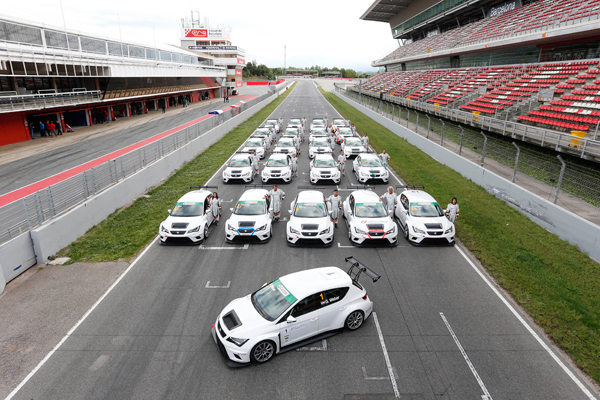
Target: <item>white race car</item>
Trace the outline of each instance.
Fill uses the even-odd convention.
[[[325,137],[315,137],[309,141],[309,158],[312,159],[317,155],[322,154],[331,154],[332,151],[329,140]]]
[[[278,133],[279,133],[282,127],[280,125],[277,119],[269,119],[268,121],[267,119],[263,125],[263,126],[269,128],[272,126],[275,127],[275,132]]]
[[[238,153],[232,157],[229,161],[229,163],[222,173],[223,182],[226,183],[232,180],[242,180],[247,183],[252,181],[256,174],[254,170],[251,166],[250,160],[248,154],[244,153]]]
[[[259,127],[261,128],[257,128],[251,136],[251,137],[260,138],[264,138],[268,137],[270,132],[270,128],[264,127]]]
[[[225,227],[226,241],[231,242],[239,240],[256,240],[264,242],[270,239],[272,235],[272,228],[273,212],[269,200],[266,196],[269,192],[265,189],[249,189],[244,192],[236,205],[230,218],[226,222]]]
[[[269,158],[265,166],[262,171],[261,176],[263,182],[267,182],[274,179],[278,180],[281,179],[286,182],[290,182],[292,178],[291,163],[291,156],[285,154],[277,153],[273,153]]]
[[[190,187],[198,189],[187,193],[177,201],[173,209],[169,210],[169,217],[159,225],[160,244],[175,242],[194,243],[200,243],[208,237],[211,225],[216,223],[210,210],[210,202],[213,197],[213,192],[205,189],[218,188],[215,186],[204,186],[202,187]]]
[[[293,142],[292,138],[283,137],[281,138],[280,138],[273,150],[273,153],[280,153],[289,154],[291,155],[295,150],[294,142]]]
[[[291,128],[294,127],[299,129],[299,130],[303,128],[302,121],[300,118],[291,118],[289,124],[288,122],[287,128]]]
[[[292,138],[292,139],[299,135],[299,129],[295,127],[290,127],[288,126],[284,132],[282,137],[288,138]]]
[[[364,322],[372,313],[373,304],[359,280],[362,271],[376,283],[380,276],[351,256],[345,259],[353,265],[348,272],[336,267],[329,267],[310,269],[286,275],[274,281],[265,284],[258,290],[244,297],[233,300],[220,313],[212,327],[211,333],[227,365],[233,367],[251,363],[264,363],[272,359],[275,354],[282,353],[334,335],[344,328],[353,331],[361,327]]]
[[[246,142],[240,151],[242,153],[247,153],[250,157],[255,151],[260,159],[264,159],[265,155],[265,148],[263,147],[265,139],[254,137],[249,137]]]
[[[336,141],[339,145],[344,143],[346,139],[351,138],[356,136],[353,134],[351,129],[347,127],[339,127],[336,134]]]
[[[360,244],[367,243],[397,245],[398,230],[396,224],[386,210],[378,195],[370,190],[358,190],[351,193],[343,203],[343,212],[348,230],[348,236],[352,244]]]
[[[368,151],[364,147],[361,140],[356,137],[350,137],[345,139],[341,146],[341,150],[343,150],[346,157],[348,158],[357,156],[362,153],[366,153]]]
[[[310,243],[318,243],[326,245],[333,245],[334,231],[334,224],[329,215],[325,198],[322,192],[314,190],[305,190],[300,192],[295,200],[291,203],[291,207],[289,211],[291,215],[287,225],[287,240],[289,244]],[[298,189],[308,188],[300,186]]]
[[[309,137],[309,141],[318,137],[321,138],[328,138],[329,136],[326,131],[325,128],[314,128],[316,129],[312,129],[310,134]]]
[[[316,119],[313,119],[310,126],[310,130],[312,131],[316,128],[321,128],[325,129],[326,127],[326,125],[323,119],[319,118],[314,118]]]
[[[316,155],[314,160],[310,164],[310,180],[313,184],[317,183],[321,183],[324,181],[332,181],[336,184],[340,182],[341,174],[338,167],[331,154],[319,154],[321,155]]]
[[[360,183],[364,183],[372,179],[379,179],[384,181],[382,182],[388,182],[389,176],[389,172],[383,165],[377,154],[373,153],[361,153],[353,160],[353,171]]]
[[[332,124],[334,126],[337,128],[345,127],[349,127],[349,126],[348,122],[344,119],[333,119]]]
[[[410,242],[417,244],[445,244],[454,245],[455,228],[453,223],[446,218],[442,209],[433,197],[424,191],[420,190],[409,190],[402,191],[396,198],[397,203],[396,207],[395,214],[405,238]]]

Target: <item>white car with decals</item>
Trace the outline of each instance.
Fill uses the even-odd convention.
[[[245,182],[251,182],[254,178],[256,173],[252,167],[249,157],[248,153],[236,153],[229,161],[227,167],[223,170],[222,177],[224,184],[232,180],[242,180]]]
[[[395,210],[395,214],[405,238],[411,243],[420,244],[440,244],[455,245],[455,229],[454,224],[445,217],[444,211],[433,197],[423,190],[408,189],[412,187],[404,187],[407,188],[396,197],[397,204]]]
[[[206,189],[217,189],[217,186],[204,186],[200,187],[190,187],[198,189],[187,193],[178,200],[173,208],[169,211],[169,217],[160,224],[159,230],[160,244],[177,242],[184,243],[200,243],[206,239],[210,232],[210,227],[216,222],[212,215],[210,202],[213,197],[213,192]]]
[[[300,192],[296,198],[292,203],[290,209],[290,219],[287,224],[286,230],[288,243],[292,244],[305,243],[313,243],[317,242],[321,244],[328,245],[333,244],[334,232],[334,225],[329,215],[325,197],[322,192],[315,190],[305,190]],[[311,187],[298,186],[298,189],[306,189]]]
[[[345,140],[349,138],[356,137],[352,132],[352,130],[348,127],[339,127],[336,136],[336,142],[339,144],[344,144]]]
[[[255,130],[251,136],[252,137],[260,138],[264,138],[268,137],[270,132],[270,128],[264,127],[260,127]]]
[[[269,127],[274,126],[275,128],[275,132],[278,133],[279,133],[282,128],[279,123],[278,120],[274,119],[269,119],[268,121],[267,119],[263,125],[265,127]]]
[[[310,162],[310,180],[312,184],[317,183],[325,181],[331,181],[335,183],[339,183],[341,178],[341,174],[338,167],[331,154],[320,154],[315,156],[314,160]]]
[[[319,128],[312,129],[309,136],[309,141],[313,139],[320,138],[324,138],[328,139],[328,137],[329,137],[325,128],[321,128],[317,127]]]
[[[356,137],[349,137],[342,143],[341,148],[344,152],[347,158],[359,156],[357,155],[368,152],[363,145],[361,140]]]
[[[352,265],[348,272],[336,267],[328,267],[309,269],[283,276],[263,286],[252,294],[233,300],[219,314],[211,329],[211,333],[227,365],[233,367],[246,365],[251,362],[264,363],[272,359],[275,354],[282,353],[334,335],[345,328],[351,331],[357,330],[372,313],[373,305],[359,279],[363,272],[375,282],[381,277],[351,256],[345,259]]]
[[[255,137],[251,137],[246,140],[246,142],[240,152],[249,154],[249,156],[256,152],[259,159],[264,159],[265,155],[265,151],[263,139]]]
[[[291,155],[294,151],[295,153],[295,148],[294,143],[292,138],[285,137],[281,137],[278,141],[276,145],[273,150],[273,153],[280,153],[289,154]]]
[[[332,124],[334,126],[337,128],[345,127],[349,127],[349,126],[348,122],[344,119],[333,119]]]
[[[244,192],[237,203],[230,218],[226,221],[225,228],[225,233],[227,242],[233,242],[237,240],[256,240],[262,242],[269,240],[272,235],[272,228],[273,212],[269,198],[264,198],[269,192],[265,189],[249,189]]]
[[[289,138],[295,138],[298,134],[299,136],[299,132],[298,128],[288,126],[284,132],[282,136],[282,137]]]
[[[315,129],[316,128],[321,128],[325,129],[326,127],[324,120],[320,118],[316,118],[311,121],[310,129],[311,131]]]
[[[360,183],[365,183],[369,180],[378,179],[383,180],[383,182],[388,182],[389,177],[389,173],[376,153],[361,153],[353,160],[353,171]]]
[[[266,164],[261,173],[261,178],[263,182],[267,182],[274,179],[281,179],[286,182],[290,182],[292,178],[291,163],[291,156],[286,154],[274,153],[269,158]]]
[[[316,137],[312,138],[309,142],[309,158],[312,159],[317,155],[322,154],[331,154],[332,151],[329,140],[324,136],[322,137]]]
[[[378,195],[370,190],[356,190],[350,194],[343,203],[343,213],[348,230],[348,236],[351,243],[356,244],[360,244],[367,243],[397,245],[398,229],[396,224],[388,214]]]

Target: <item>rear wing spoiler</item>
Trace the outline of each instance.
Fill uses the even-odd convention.
[[[347,186],[347,189],[351,190],[366,189],[375,189],[375,186],[371,185],[358,185],[354,186]]]
[[[410,189],[414,190],[416,189],[420,189],[424,190],[424,186],[404,186],[400,185],[402,186],[398,186],[394,187],[397,189],[401,188],[406,189]]]
[[[272,185],[262,184],[246,184],[245,187],[248,188],[256,188],[271,187],[274,185],[270,184]]]
[[[327,189],[332,187],[322,186],[298,186],[297,189],[307,190],[318,189]]]
[[[190,186],[190,189],[218,189],[218,186]]]
[[[374,283],[380,279],[380,275],[379,275],[361,262],[356,259],[352,256],[344,258],[344,259],[352,265],[348,271],[348,274],[351,278],[353,282],[358,282],[360,276],[363,272],[372,279]]]

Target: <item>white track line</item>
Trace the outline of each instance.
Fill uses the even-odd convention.
[[[458,251],[487,284],[506,306],[528,331],[548,353],[553,359],[573,381],[590,400],[596,400],[596,398],[559,358],[541,338],[519,314],[511,304],[504,297],[490,281],[474,264],[467,256],[459,246],[454,246]]]
[[[393,388],[396,399],[400,399],[400,395],[397,383],[395,377],[393,368],[391,365],[388,353],[385,344],[381,329],[375,312],[372,312],[380,342],[383,352],[389,375]]]
[[[458,339],[443,313],[440,312],[440,315],[447,328],[468,365],[476,379],[484,394],[482,397],[488,400],[493,400],[490,394],[482,380],[476,370],[463,347]]]
[[[92,312],[107,296],[144,255],[159,237],[158,234],[143,251],[125,271],[78,321],[67,333],[61,340],[44,358],[23,380],[4,400],[11,400],[19,391],[62,345],[70,336],[85,320]],[[208,184],[227,163],[224,163],[207,182]],[[272,115],[287,99],[286,99],[269,115]]]

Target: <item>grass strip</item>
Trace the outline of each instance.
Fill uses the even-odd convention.
[[[321,90],[328,101],[346,118],[352,121],[360,133],[367,133],[374,148],[380,152],[384,149],[391,155],[390,165],[409,185],[424,185],[427,191],[444,205],[455,195],[461,207],[461,215],[456,227],[459,239],[481,262],[498,283],[524,308],[535,321],[573,360],[584,371],[598,383],[600,378],[600,266],[577,248],[544,229],[502,201],[491,195],[482,188],[450,168],[436,161],[420,150],[334,95]]]
[[[58,256],[71,258],[71,262],[94,262],[123,260],[128,262],[135,256],[157,235],[159,225],[166,217],[166,211],[184,194],[189,191],[189,186],[203,184],[223,165],[230,156],[267,117],[281,104],[292,90],[288,90],[246,121],[242,123],[191,161],[186,164],[159,186],[153,188],[147,193],[150,197],[139,197],[128,207],[117,210],[100,223],[92,228],[84,235],[58,253]]]

